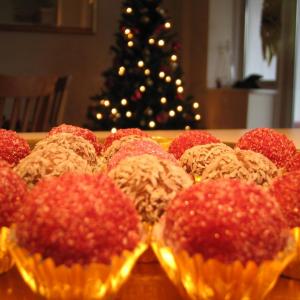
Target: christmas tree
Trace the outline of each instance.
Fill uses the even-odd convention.
[[[161,5],[162,0],[125,0],[122,6],[121,19],[119,23],[119,30],[116,35],[116,45],[111,47],[114,57],[112,67],[104,72],[105,86],[100,93],[92,98],[93,103],[89,106],[87,115],[89,120],[88,127],[94,130],[115,130],[119,128],[138,127],[144,129],[187,129],[199,127],[200,115],[198,102],[193,101],[192,97],[184,97],[184,89],[182,77],[182,72],[179,61],[180,44],[174,40],[175,35],[172,31],[172,25]]]

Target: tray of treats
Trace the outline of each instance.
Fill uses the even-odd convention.
[[[102,139],[87,129],[64,124],[54,128],[33,145],[13,131],[0,129],[0,300],[59,299],[115,299],[122,300],[179,299],[214,300],[263,299],[300,299],[300,155],[293,141],[276,130],[261,128],[247,131],[232,145],[225,144],[213,134],[202,130],[183,131],[171,137],[153,136],[137,128],[120,129],[114,133],[109,133]]]

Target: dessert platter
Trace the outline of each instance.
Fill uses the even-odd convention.
[[[300,299],[300,154],[293,140],[275,129],[259,128],[243,132],[234,145],[226,143],[210,132],[201,130],[181,131],[171,138],[151,135],[137,128],[120,129],[113,133],[107,133],[103,138],[84,128],[64,124],[54,128],[34,142],[12,131],[0,129],[0,300],[59,299],[115,299],[122,300],[145,299],[166,299],[221,300]]]

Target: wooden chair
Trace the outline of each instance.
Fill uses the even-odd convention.
[[[66,88],[70,80],[70,78],[66,76],[61,78],[54,76],[44,77],[46,76],[12,76],[0,75],[0,127],[20,131],[47,131],[52,126],[57,125],[59,117],[62,120],[62,114],[60,109],[66,97]]]

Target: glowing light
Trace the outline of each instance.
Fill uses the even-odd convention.
[[[131,30],[128,28],[127,27],[124,31],[125,34],[127,35],[131,33]]]
[[[109,107],[110,105],[110,101],[108,100],[104,100],[104,105],[105,107]]]
[[[112,108],[111,113],[115,115],[116,113],[117,115],[117,109],[116,108]]]
[[[146,75],[150,75],[150,73],[151,73],[149,69],[145,69],[144,74]]]
[[[111,131],[112,133],[116,133],[117,129],[116,128],[112,128]]]
[[[103,105],[104,105],[104,103],[105,99],[101,99],[103,100],[100,100],[100,104]]]
[[[171,28],[171,23],[170,22],[166,22],[164,25],[166,29],[167,27],[167,29]]]
[[[124,75],[126,70],[124,66],[121,66],[118,71],[118,73],[121,77],[122,76]]]
[[[126,13],[131,14],[133,10],[131,7],[127,7],[126,9]]]
[[[133,34],[131,33],[130,32],[127,36],[128,39],[132,39],[133,38]]]
[[[144,66],[144,62],[141,60],[139,61],[138,62],[138,67],[143,67]]]
[[[133,41],[130,41],[127,43],[128,47],[133,47],[134,45]]]
[[[165,81],[167,82],[171,82],[171,80],[172,80],[170,76],[166,76]]]
[[[121,101],[121,103],[123,106],[127,105],[127,99],[123,98]]]
[[[170,110],[169,112],[169,116],[172,117],[176,116],[175,115],[175,111],[174,110]]]
[[[198,114],[195,115],[195,120],[199,121],[201,118],[202,117]]]
[[[153,44],[155,43],[155,39],[154,38],[150,38],[148,41],[148,43],[152,45]]]
[[[177,105],[177,110],[178,112],[182,112],[183,108],[180,104],[178,107]]]
[[[104,117],[103,116],[101,113],[97,113],[96,116],[97,119],[100,120]]]
[[[177,84],[175,85],[179,85],[178,86],[182,84],[182,83],[181,79],[176,79],[175,83]]]
[[[193,104],[193,108],[197,109],[198,107],[199,109],[199,103],[198,102],[194,102]]]
[[[146,88],[146,87],[142,85],[142,86],[139,87],[139,89],[141,92],[145,92]]]
[[[159,71],[159,76],[160,78],[164,78],[165,76],[165,72],[161,71],[160,73]]]
[[[177,62],[177,57],[174,53],[171,57],[171,60],[175,62],[176,60]]]
[[[184,89],[182,86],[179,86],[177,89],[178,94],[179,93],[183,93]]]
[[[149,123],[149,127],[152,128],[153,128],[157,125],[156,124],[154,121],[150,121]]]
[[[126,113],[126,117],[129,118],[132,116],[132,112],[131,111],[127,111]]]
[[[191,127],[187,125],[186,127],[185,125],[185,130],[190,130],[191,128]]]
[[[162,97],[160,100],[161,103],[164,104],[168,101],[167,100],[166,97]]]
[[[163,46],[165,45],[165,41],[161,39],[158,41],[158,46],[162,47]]]

